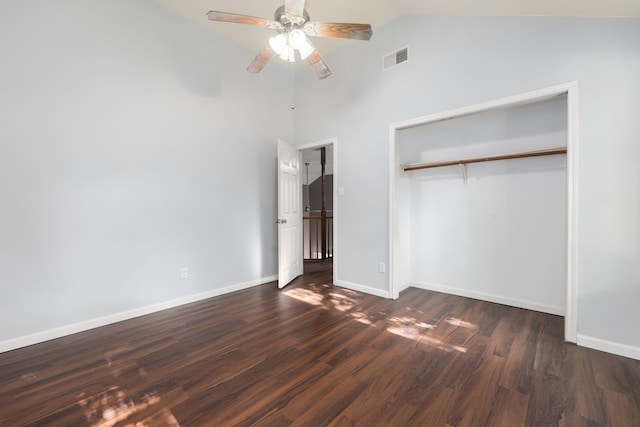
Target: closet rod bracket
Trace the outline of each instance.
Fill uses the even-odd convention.
[[[468,177],[467,168],[467,164],[462,162],[459,163],[459,164],[461,168],[463,176],[463,180],[464,184],[467,184]]]

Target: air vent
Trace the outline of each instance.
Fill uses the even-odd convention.
[[[408,47],[405,47],[398,50],[388,54],[384,56],[383,61],[383,70],[387,70],[391,68],[404,62],[408,61]]]

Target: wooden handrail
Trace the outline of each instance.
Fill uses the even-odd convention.
[[[402,167],[403,172],[425,169],[449,166],[465,165],[472,163],[478,163],[482,162],[504,160],[534,157],[563,154],[567,153],[567,147],[559,147],[550,149],[534,151],[513,153],[475,158],[471,158],[452,161],[449,161],[426,163],[409,164]]]

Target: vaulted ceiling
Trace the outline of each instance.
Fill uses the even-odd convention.
[[[601,17],[640,17],[640,0],[608,0],[604,1],[588,0],[439,0],[307,0],[305,7],[313,21],[367,23],[373,26],[375,38],[375,29],[404,14],[477,15],[502,16],[578,16]],[[210,9],[272,19],[275,9],[284,4],[283,0],[154,0],[175,13],[200,24],[249,49],[257,52],[263,47],[270,30],[252,26],[208,21],[206,14]],[[350,41],[331,39],[315,40],[315,44],[325,53]]]

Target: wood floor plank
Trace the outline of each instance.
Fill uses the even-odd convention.
[[[527,415],[528,396],[517,391],[509,390],[499,386],[498,392],[495,398],[495,404],[492,405],[486,424],[489,426],[499,426],[522,427],[533,424],[527,423]]]
[[[603,396],[606,407],[607,421],[603,424],[610,425],[615,425],[640,426],[640,409],[637,405],[636,400],[627,395],[607,390],[603,390]]]
[[[332,367],[321,363],[313,363],[311,360],[309,364],[301,366],[297,369],[282,373],[277,378],[279,386],[270,391],[252,402],[247,402],[248,407],[240,414],[235,418],[230,419],[228,425],[237,425],[241,424],[252,425],[278,425],[282,423],[287,419],[289,423],[293,422],[284,415],[283,409],[290,401],[310,387],[331,371]]]
[[[292,426],[306,427],[309,426],[326,426],[343,412],[345,408],[360,396],[366,387],[366,384],[362,383],[352,377],[348,377],[332,388],[330,392],[323,395],[319,395],[309,389],[303,395],[306,397],[297,403],[303,406],[294,408],[290,407],[285,409],[285,414],[290,414],[290,418],[294,420]],[[300,407],[307,407],[305,411],[300,411]]]
[[[563,393],[563,388],[562,379],[558,377],[544,374],[536,371],[533,375],[533,384],[529,399],[526,415],[527,425],[548,425],[552,426],[557,425],[562,418],[564,410],[569,405]]]
[[[503,358],[507,358],[516,337],[517,333],[513,328],[511,320],[511,316],[508,312],[500,318],[490,339],[487,350],[490,353]]]
[[[449,425],[447,421],[455,409],[457,398],[457,392],[440,384],[437,384],[423,391],[414,401],[413,407],[415,408],[415,412],[413,416],[409,421],[407,425],[418,426],[422,426],[445,427]]]
[[[109,426],[140,425],[176,427],[197,426],[311,426],[368,427],[372,426],[495,427],[640,427],[640,362],[563,343],[563,319],[559,317],[410,287],[394,301],[333,286],[330,262],[306,263],[306,274],[281,291],[272,283],[171,309],[9,352],[0,354],[0,426]]]
[[[288,402],[284,409],[285,414],[291,419],[297,419],[313,408],[320,399],[324,399],[328,395],[332,399],[338,399],[339,394],[336,391],[344,381],[349,381],[349,386],[359,387],[363,383],[356,374],[367,365],[368,362],[376,357],[380,353],[376,350],[372,349],[368,349],[356,358],[349,358],[327,372],[320,378],[317,381],[306,384],[306,388],[302,390]],[[349,404],[352,402],[344,402],[343,403]],[[340,400],[345,400],[341,396]]]
[[[530,394],[532,377],[535,358],[535,348],[531,348],[530,336],[535,325],[536,314],[532,312],[528,312],[522,311],[522,316],[518,322],[514,322],[513,330],[517,333],[506,358],[506,365],[500,385],[510,390],[515,390],[525,394]]]
[[[546,375],[560,376],[562,368],[562,363],[568,350],[566,346],[559,345],[558,337],[563,336],[563,326],[561,322],[553,321],[549,321],[542,326],[536,345],[534,364],[534,370],[542,373]]]
[[[345,409],[345,413],[348,417],[366,425],[371,425],[389,416],[389,412],[396,412],[392,409],[402,406],[403,416],[412,416],[415,411],[406,400],[400,400],[404,390],[408,390],[413,382],[406,367],[414,360],[411,352],[397,354],[387,351],[380,354],[369,362],[370,365],[384,364],[390,368],[378,372],[370,369],[364,369],[359,371],[356,378],[366,384],[366,388],[356,401],[351,404]]]
[[[575,352],[574,364],[575,374],[574,372],[576,397],[576,411],[583,417],[601,425],[605,423],[607,418],[605,402],[603,400],[603,394],[601,389],[597,386],[592,365],[593,352],[578,347]]]
[[[470,427],[482,425],[488,425],[488,420],[501,390],[499,386],[499,382],[504,366],[504,360],[495,356],[487,356],[474,372],[471,373],[467,381],[456,385],[457,397],[455,408],[450,414],[448,418],[448,423],[460,427],[466,426]]]

